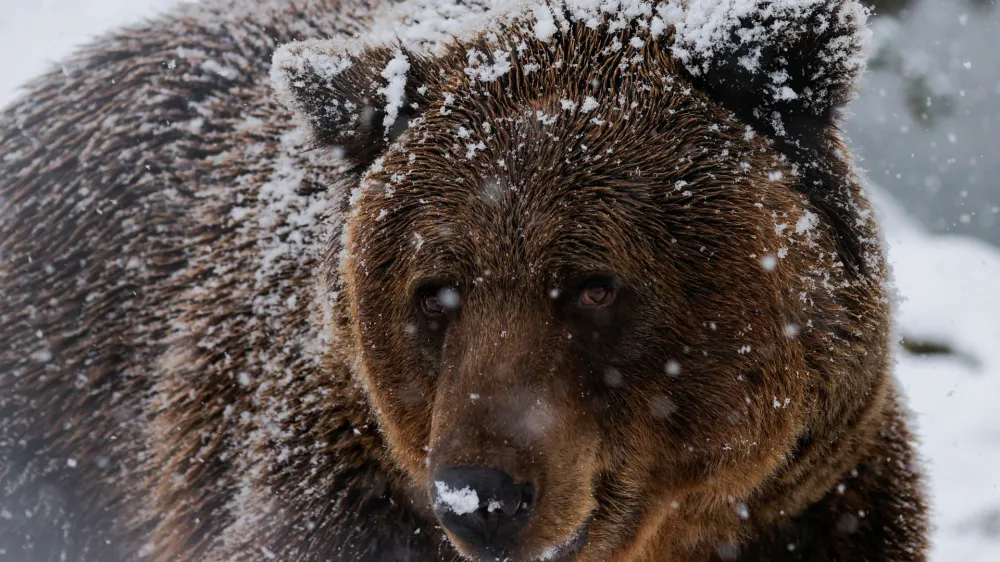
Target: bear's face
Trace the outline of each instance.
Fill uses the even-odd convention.
[[[811,393],[800,332],[808,322],[815,279],[840,263],[830,234],[815,227],[818,219],[796,162],[783,155],[750,118],[740,119],[730,85],[692,77],[671,55],[668,41],[621,48],[630,35],[578,26],[545,44],[513,28],[474,44],[457,44],[436,60],[375,48],[354,57],[345,73],[312,83],[295,74],[298,104],[320,141],[341,146],[363,166],[374,159],[352,204],[342,267],[358,356],[357,370],[375,410],[391,456],[432,508],[460,552],[474,558],[524,560],[567,558],[604,559],[638,545],[669,520],[681,543],[704,535],[703,527],[736,528],[754,490],[778,468],[804,430]],[[377,98],[378,75],[389,82],[380,92],[390,98],[395,66],[406,69],[405,103],[381,112],[364,103]],[[487,80],[473,62],[487,52],[493,59],[482,71],[494,72],[498,53],[510,53],[508,69]],[[803,147],[815,141],[809,128],[789,141]],[[396,117],[410,120],[403,133]]]
[[[801,353],[784,328],[796,323],[793,288],[799,284],[781,267],[768,268],[783,247],[796,259],[807,239],[775,229],[802,220],[805,199],[776,177],[790,171],[764,143],[744,140],[745,129],[680,82],[671,90],[605,101],[588,111],[562,109],[566,91],[513,104],[485,120],[470,105],[455,101],[447,115],[433,109],[386,156],[358,202],[351,225],[347,267],[364,376],[396,458],[414,479],[437,493],[436,474],[453,467],[482,466],[497,468],[534,488],[531,522],[508,551],[516,559],[529,559],[569,540],[593,519],[591,534],[624,515],[641,519],[649,498],[679,498],[704,484],[706,476],[728,481],[720,496],[743,497],[789,446],[803,394],[798,380],[762,370],[761,363],[800,367]],[[771,408],[775,396],[788,407]]]

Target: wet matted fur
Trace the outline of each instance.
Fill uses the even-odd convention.
[[[925,506],[910,436],[891,374],[886,272],[875,225],[836,129],[836,110],[850,97],[860,69],[836,64],[827,48],[851,51],[861,23],[842,1],[819,2],[763,44],[756,73],[739,64],[747,51],[681,65],[670,32],[636,45],[643,26],[568,25],[543,38],[516,19],[430,54],[335,40],[291,44],[271,69],[271,53],[286,41],[364,34],[379,7],[332,1],[211,4],[118,32],[73,56],[63,71],[41,77],[2,118],[0,178],[0,547],[11,560],[450,560],[459,555],[430,512],[430,472],[459,464],[496,466],[542,490],[531,523],[506,553],[513,560],[536,559],[577,537],[578,560],[925,560]],[[426,287],[447,286],[461,296],[460,306],[432,326],[419,312],[418,296]],[[577,308],[576,291],[595,274],[609,280],[618,296],[613,308],[589,311]],[[404,102],[387,114],[388,65],[405,58]],[[757,78],[782,69],[797,97],[777,96]],[[291,112],[279,106],[267,80],[269,71]],[[333,72],[322,61],[347,61]]]

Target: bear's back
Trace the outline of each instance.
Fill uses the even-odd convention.
[[[340,166],[332,157],[311,153],[286,112],[272,102],[267,76],[275,46],[294,39],[331,36],[351,30],[366,8],[353,15],[329,2],[275,2],[252,6],[217,2],[121,30],[94,43],[36,81],[0,118],[0,332],[0,476],[3,480],[1,546],[7,550],[24,549],[29,559],[117,560],[121,519],[132,517],[124,491],[138,497],[149,494],[146,465],[172,469],[178,448],[234,438],[232,429],[219,425],[215,409],[197,417],[206,425],[182,436],[170,431],[183,415],[150,415],[156,410],[191,413],[205,404],[194,394],[248,400],[253,385],[221,375],[223,361],[266,364],[267,346],[258,345],[262,357],[227,357],[226,350],[271,337],[292,337],[302,326],[280,326],[277,333],[258,321],[306,304],[290,302],[289,286],[303,277],[293,271],[318,259],[319,234],[336,213],[325,191]],[[231,485],[218,477],[222,460],[201,476],[223,491]],[[62,529],[68,524],[75,532],[68,539]]]

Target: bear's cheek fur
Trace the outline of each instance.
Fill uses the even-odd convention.
[[[369,224],[375,224],[374,217],[366,217],[361,210],[351,216],[347,225],[345,247],[347,251],[340,268],[350,313],[353,347],[356,354],[354,362],[355,376],[362,384],[376,416],[392,460],[410,475],[414,484],[421,485],[426,481],[426,462],[430,425],[430,404],[433,399],[433,366],[418,356],[415,360],[406,339],[412,323],[410,307],[396,305],[388,295],[406,295],[410,289],[406,280],[398,270],[403,266],[390,255],[373,250],[365,232]]]
[[[602,438],[602,464],[608,475],[596,490],[601,510],[590,529],[589,557],[603,560],[631,544],[635,548],[652,538],[643,536],[643,529],[671,528],[677,543],[695,542],[706,536],[705,528],[738,527],[740,506],[748,502],[759,485],[780,466],[802,430],[809,403],[801,343],[782,334],[787,319],[774,296],[781,282],[793,286],[791,280],[766,278],[751,260],[741,267],[732,267],[727,277],[704,272],[704,278],[687,280],[700,289],[695,298],[671,299],[680,289],[653,282],[651,292],[639,297],[648,307],[632,329],[645,348],[631,364],[620,366],[614,374],[612,387],[603,389],[604,414],[599,416]],[[753,252],[735,249],[729,255],[749,255]]]
[[[396,329],[390,328],[391,323],[370,322],[359,324],[360,341],[367,343],[361,349],[358,370],[366,389],[366,393],[375,407],[379,425],[385,437],[393,460],[408,473],[415,485],[424,486],[427,480],[427,460],[432,413],[431,408],[434,398],[434,374],[425,362],[409,353],[404,342],[395,341],[388,331],[404,331],[405,321]],[[369,316],[362,312],[362,317]]]

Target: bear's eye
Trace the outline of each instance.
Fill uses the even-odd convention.
[[[616,297],[616,291],[612,283],[606,280],[595,280],[590,282],[582,288],[578,300],[578,306],[585,308],[603,308],[612,304]]]
[[[443,305],[437,294],[431,294],[429,295],[424,295],[421,301],[421,306],[423,313],[429,316],[435,316],[443,314],[445,310]]]
[[[423,290],[420,300],[421,311],[427,316],[431,317],[443,315],[449,311],[455,310],[459,307],[460,299],[458,291],[452,288],[445,287],[443,288],[431,288]]]

